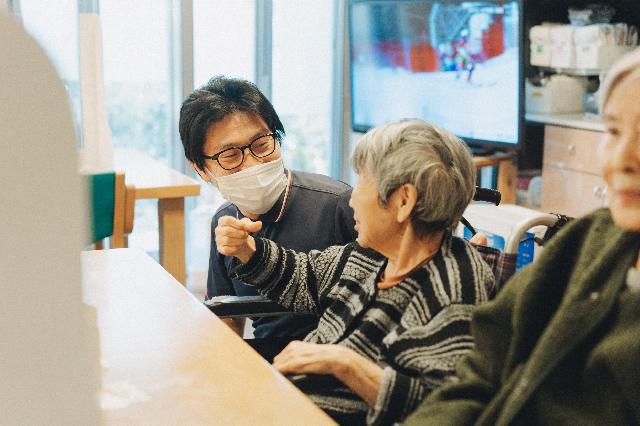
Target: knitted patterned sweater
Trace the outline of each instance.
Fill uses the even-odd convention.
[[[312,313],[320,317],[318,327],[305,337],[305,342],[343,345],[384,367],[384,375],[375,406],[370,407],[356,394],[332,376],[322,375],[298,375],[292,379],[313,401],[341,424],[388,424],[400,421],[412,411],[431,390],[439,386],[447,376],[452,375],[456,364],[473,346],[469,325],[474,306],[487,300],[493,290],[494,277],[490,268],[465,240],[446,234],[439,250],[433,258],[392,288],[381,290],[376,286],[387,259],[381,254],[353,243],[304,254],[281,248],[268,239],[256,239],[256,252],[247,264],[237,266],[231,271],[238,279],[255,286],[267,297],[294,311]]]

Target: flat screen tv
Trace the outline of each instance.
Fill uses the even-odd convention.
[[[403,118],[420,118],[448,129],[463,139],[473,148],[517,148],[521,134],[523,105],[522,52],[522,1],[396,0],[351,0],[349,10],[349,34],[352,110],[352,128],[360,133],[382,123]]]

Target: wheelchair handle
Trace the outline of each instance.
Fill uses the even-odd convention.
[[[487,188],[483,188],[476,186],[475,193],[473,199],[475,201],[480,201],[489,202],[494,204],[499,205],[501,201],[501,193],[496,190]]]

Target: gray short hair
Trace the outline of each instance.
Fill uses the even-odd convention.
[[[608,101],[614,88],[618,86],[625,78],[640,79],[640,48],[637,48],[622,57],[622,58],[615,62],[611,69],[608,72],[600,90],[600,112],[602,113],[606,104]]]
[[[421,120],[413,119],[392,122],[373,128],[361,138],[352,156],[352,165],[358,174],[365,168],[372,174],[378,185],[380,202],[385,206],[390,196],[403,184],[412,184],[417,189],[418,197],[412,216],[412,223],[419,236],[456,226],[475,193],[476,172],[471,154],[463,141],[445,129],[430,124]]]

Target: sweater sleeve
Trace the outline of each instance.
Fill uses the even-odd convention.
[[[442,384],[446,378],[454,373],[456,365],[473,346],[469,328],[474,305],[454,304],[445,307],[425,325],[409,328],[397,337],[392,336],[390,340],[393,340],[385,350],[388,364],[384,371],[384,377],[374,407],[370,408],[367,421],[371,424],[389,424],[403,419],[417,407],[427,394]]]
[[[295,312],[306,312],[320,315],[320,304],[322,298],[337,280],[344,265],[345,260],[352,249],[352,245],[342,246],[331,246],[323,251],[313,250],[308,253],[299,253],[292,250],[282,248],[269,239],[257,238],[256,243],[256,251],[249,261],[245,265],[238,263],[231,270],[232,277],[255,287],[266,297]]]

